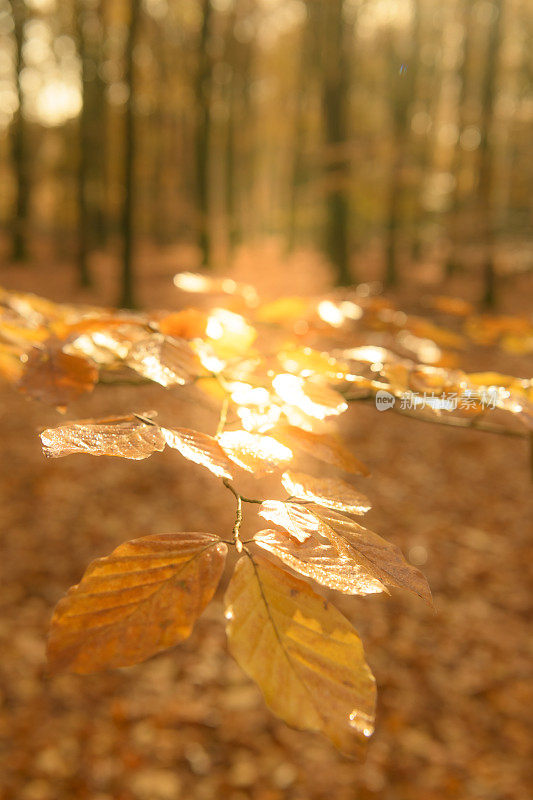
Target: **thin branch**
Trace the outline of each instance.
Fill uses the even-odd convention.
[[[233,543],[234,543],[238,553],[242,553],[243,545],[239,537],[239,533],[243,518],[242,505],[242,500],[240,495],[234,488],[228,480],[224,479],[223,482],[224,486],[229,489],[236,499],[237,502],[237,506],[235,522],[233,528]]]
[[[526,432],[509,428],[493,423],[483,421],[477,418],[471,419],[467,419],[460,417],[430,417],[426,415],[404,409],[395,405],[391,409],[398,414],[416,420],[444,426],[460,428],[496,434],[506,436],[522,438],[527,438],[529,434]],[[373,394],[356,397],[345,397],[346,402],[371,402],[374,398]]]

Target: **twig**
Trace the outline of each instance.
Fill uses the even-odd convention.
[[[233,541],[238,553],[242,553],[243,545],[239,537],[239,533],[243,518],[242,507],[242,499],[239,493],[234,488],[228,480],[224,479],[223,482],[224,486],[230,490],[236,499],[237,503],[237,506],[235,522],[233,528]]]

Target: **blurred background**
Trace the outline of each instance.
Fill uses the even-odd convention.
[[[0,0],[0,30],[4,36],[0,62],[0,218],[3,260],[71,262],[84,286],[93,280],[104,253],[115,255],[106,267],[123,275],[119,299],[127,306],[136,301],[134,273],[147,248],[157,261],[171,247],[174,262],[227,270],[241,247],[276,240],[284,255],[307,247],[323,254],[339,284],[369,279],[369,271],[390,287],[422,263],[438,265],[444,277],[463,269],[479,274],[479,301],[493,303],[495,274],[512,275],[532,268],[531,215],[533,90],[532,74],[533,8],[527,0],[205,0]]]
[[[10,289],[36,292],[52,299],[179,309],[192,304],[171,285],[176,270],[205,269],[257,284],[265,296],[329,291],[336,284],[363,283],[365,293],[383,288],[404,310],[417,311],[425,292],[455,295],[510,315],[531,313],[533,253],[531,226],[533,102],[533,4],[524,0],[0,0],[0,283]],[[374,502],[368,525],[395,543],[429,578],[438,614],[398,590],[389,598],[333,598],[361,634],[380,692],[376,732],[365,765],[350,762],[319,736],[290,730],[266,711],[262,698],[226,652],[220,592],[185,644],[138,667],[86,677],[47,675],[43,650],[52,607],[92,560],[134,536],[183,530],[229,531],[233,523],[233,501],[201,468],[168,452],[131,465],[121,459],[81,457],[44,461],[36,432],[66,418],[1,384],[0,575],[0,800],[244,800],[530,800],[533,782],[531,712],[531,493],[527,440],[428,425],[356,403],[343,417],[343,438],[375,476],[359,486]],[[69,407],[67,419],[112,415],[153,407],[175,414],[181,425],[214,431],[217,420],[185,397],[154,386],[101,386]],[[457,356],[460,368],[532,377],[531,356],[471,344]]]

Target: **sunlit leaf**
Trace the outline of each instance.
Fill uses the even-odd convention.
[[[273,434],[279,441],[292,449],[298,449],[320,460],[342,469],[350,473],[368,475],[369,471],[365,465],[353,456],[351,452],[345,447],[336,435],[328,433],[319,433],[303,430],[294,426],[279,426]]]
[[[308,298],[296,296],[292,297],[283,297],[262,305],[257,312],[257,319],[266,323],[281,323],[283,324],[301,319],[308,315],[313,308],[315,304],[312,298]]]
[[[278,353],[278,359],[287,372],[296,374],[303,378],[316,375],[335,380],[343,380],[350,371],[347,365],[333,357],[328,353],[321,352],[308,347],[287,346]]]
[[[237,282],[230,278],[217,278],[205,276],[197,273],[186,272],[182,272],[175,275],[174,280],[175,286],[183,291],[194,293],[220,293],[230,295],[236,295],[242,297],[248,305],[252,306],[257,303],[258,297],[256,289],[251,285]]]
[[[361,595],[372,594],[387,591],[384,585],[377,579],[371,576],[366,569],[336,549],[332,543],[312,534],[302,542],[298,542],[278,531],[264,530],[254,535],[254,541],[262,548],[273,554],[294,571],[311,578],[323,586],[348,594]]]
[[[84,453],[97,456],[117,456],[137,460],[146,458],[156,451],[163,451],[165,444],[163,435],[157,426],[144,423],[132,415],[96,420],[82,420],[46,430],[40,434],[44,453],[50,457],[59,457],[79,453]]]
[[[313,382],[287,373],[276,375],[272,382],[273,387],[277,395],[285,402],[296,407],[306,414],[322,420],[328,416],[341,414],[348,408],[347,404],[343,397],[335,390],[325,385]]]
[[[184,428],[161,428],[161,432],[167,445],[177,450],[186,458],[205,467],[218,477],[232,478],[234,466],[216,439],[204,433]]]
[[[92,363],[81,357],[65,354],[56,343],[51,343],[41,349],[34,349],[28,357],[24,371],[18,383],[19,389],[33,398],[58,407],[63,407],[84,393],[92,391],[98,379],[98,371]]]
[[[207,313],[193,308],[189,308],[181,311],[173,313],[159,319],[158,324],[159,329],[162,334],[176,338],[187,339],[191,339],[205,336],[207,324]]]
[[[259,509],[258,514],[267,520],[277,525],[290,534],[290,536],[298,541],[303,542],[320,529],[320,522],[317,517],[303,506],[295,503],[270,500],[262,503]]]
[[[243,316],[222,308],[216,308],[211,311],[207,320],[206,335],[216,355],[225,360],[246,354],[256,338],[256,331],[246,320]]]
[[[293,454],[289,448],[270,436],[250,433],[242,430],[224,432],[219,436],[218,441],[231,460],[246,470],[252,472],[258,476],[271,472],[278,468],[284,468],[292,459]]]
[[[355,514],[365,514],[371,507],[370,501],[362,494],[358,492],[349,484],[337,478],[318,478],[302,473],[285,472],[282,476],[282,484],[290,495],[301,499],[310,501],[326,507]]]
[[[341,554],[354,561],[367,571],[369,576],[373,576],[386,585],[406,589],[416,594],[429,605],[433,605],[430,590],[425,576],[416,568],[408,563],[397,546],[369,530],[359,525],[349,518],[335,511],[316,506],[309,507],[329,529],[320,528],[320,532],[328,537]]]
[[[109,556],[92,562],[79,583],[58,603],[53,616],[48,647],[49,662],[52,669],[88,673],[107,668],[133,665],[164,649],[174,645],[188,637],[196,620],[213,596],[223,570],[227,548],[216,536],[204,533],[178,533],[143,537],[121,545]]]
[[[127,365],[145,377],[164,386],[179,385],[190,383],[194,376],[206,374],[197,355],[186,341],[169,337],[156,333],[141,340],[133,345],[126,360]]]
[[[342,752],[357,754],[374,729],[375,681],[365,661],[361,640],[348,620],[329,603],[313,591],[309,585],[260,557],[255,564],[246,556],[238,562],[225,597],[227,628],[230,651],[247,674],[257,682],[269,707],[287,723],[297,728],[324,732]]]

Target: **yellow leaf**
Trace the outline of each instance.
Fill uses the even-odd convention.
[[[296,407],[308,415],[320,419],[333,415],[338,415],[346,411],[348,406],[342,395],[333,389],[323,384],[316,383],[287,373],[283,373],[276,376],[272,382],[273,387],[278,396],[285,402]]]
[[[121,545],[109,556],[95,561],[88,567],[81,581],[58,603],[52,620],[48,649],[49,662],[52,669],[88,673],[107,668],[133,665],[187,638],[196,620],[213,596],[223,570],[227,548],[216,536],[204,533],[182,533],[148,536]]]
[[[132,346],[126,359],[127,365],[143,376],[166,387],[173,385],[184,385],[191,382],[192,378],[206,373],[198,357],[185,340],[175,339],[157,333],[149,336],[137,342]]]
[[[320,522],[316,516],[307,510],[304,506],[293,503],[270,500],[262,503],[258,512],[260,516],[280,527],[298,541],[303,542],[315,532],[319,530]]]
[[[282,483],[289,495],[330,508],[355,514],[365,514],[371,507],[369,500],[363,495],[359,493],[349,484],[337,478],[318,478],[302,473],[285,472],[282,476]]]
[[[257,545],[273,554],[294,571],[311,578],[321,585],[347,594],[360,595],[387,592],[386,587],[352,559],[340,553],[329,541],[325,541],[313,533],[302,542],[287,537],[278,531],[265,530],[255,534],[254,539]]]
[[[218,477],[233,478],[232,470],[233,466],[230,460],[216,439],[204,433],[184,428],[160,428],[166,444],[177,450],[186,458],[205,467]]]
[[[351,755],[358,755],[374,727],[375,681],[365,660],[361,640],[348,620],[306,583],[289,574],[262,558],[253,563],[248,556],[238,562],[225,597],[228,640],[231,653],[249,676],[257,682],[271,710],[289,724],[300,729],[319,731],[329,737],[340,750]]]
[[[292,459],[292,451],[272,437],[258,434],[253,434],[243,430],[223,432],[218,438],[219,443],[231,460],[246,470],[260,476],[286,466]]]
[[[298,375],[303,378],[315,375],[338,380],[343,380],[349,372],[348,366],[334,358],[327,353],[321,352],[308,347],[300,347],[288,345],[278,353],[278,359],[286,371]]]
[[[294,426],[287,425],[278,427],[273,434],[278,440],[292,449],[299,449],[317,459],[338,467],[348,472],[358,474],[369,475],[369,469],[357,459],[344,446],[338,437],[329,433],[319,433],[303,430]]]
[[[96,420],[81,420],[43,431],[41,438],[44,453],[50,457],[60,457],[78,453],[84,453],[97,456],[107,455],[137,460],[146,458],[156,451],[162,451],[166,443],[158,426],[147,424],[132,415],[119,417]]]

